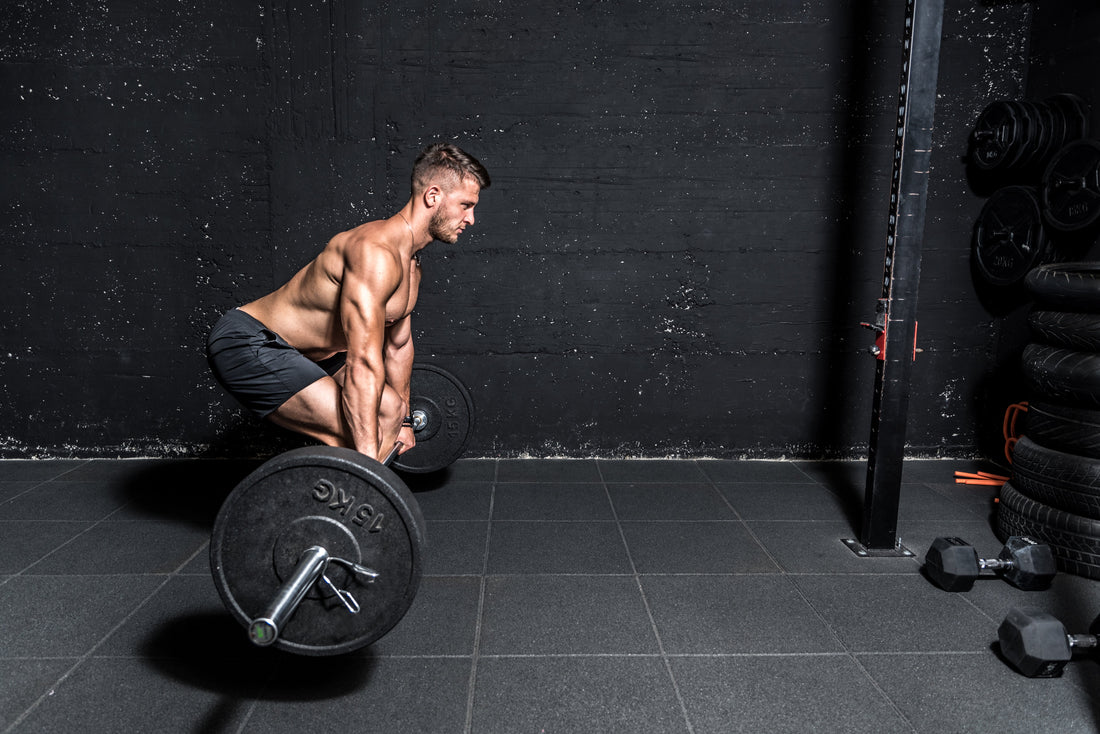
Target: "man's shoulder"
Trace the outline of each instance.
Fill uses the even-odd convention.
[[[383,219],[364,223],[354,228],[336,235],[332,240],[341,248],[360,252],[365,255],[367,251],[381,251],[390,252],[394,250],[394,244],[388,231],[387,224]]]
[[[364,267],[371,271],[385,271],[387,275],[391,270],[400,275],[399,254],[396,247],[389,240],[384,231],[383,222],[368,222],[333,238],[332,243],[340,252],[345,263],[355,270]]]

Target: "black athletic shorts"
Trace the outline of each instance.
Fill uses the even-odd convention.
[[[258,417],[264,418],[293,396],[319,379],[335,374],[343,365],[346,355],[342,353],[319,363],[307,358],[291,346],[277,334],[240,309],[233,309],[224,315],[211,330],[207,345],[208,362],[217,381],[239,402]]]

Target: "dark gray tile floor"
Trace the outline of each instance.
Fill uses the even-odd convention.
[[[209,460],[0,461],[0,732],[29,732],[441,732],[725,733],[734,732],[1070,733],[1100,731],[1100,670],[1095,659],[1076,660],[1058,680],[1023,679],[1000,661],[994,644],[999,621],[1016,604],[1046,609],[1083,632],[1100,610],[1100,583],[1061,574],[1050,591],[1026,593],[991,578],[964,595],[940,592],[921,576],[919,559],[936,535],[960,535],[991,556],[1000,547],[990,527],[995,490],[954,485],[955,462],[912,462],[906,466],[898,534],[918,558],[858,558],[840,542],[859,523],[864,466],[856,463],[680,461],[461,461],[440,481],[411,481],[429,528],[426,574],[412,608],[396,629],[366,650],[336,658],[304,658],[253,648],[224,610],[211,580],[207,556],[210,530],[221,499],[257,463]]]

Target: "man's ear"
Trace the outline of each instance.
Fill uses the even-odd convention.
[[[442,200],[442,189],[437,185],[432,185],[425,189],[423,196],[423,202],[429,209],[439,204]]]

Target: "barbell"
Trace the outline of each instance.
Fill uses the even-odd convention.
[[[441,470],[460,457],[473,425],[473,404],[468,391],[454,375],[433,365],[414,365],[410,405],[417,446],[400,457],[398,443],[382,463],[350,449],[324,446],[292,449],[265,462],[241,481],[226,498],[215,520],[210,546],[211,570],[218,593],[230,614],[247,629],[253,644],[311,656],[337,655],[365,647],[389,632],[409,610],[420,583],[426,544],[425,523],[414,495],[394,470],[419,473]]]

